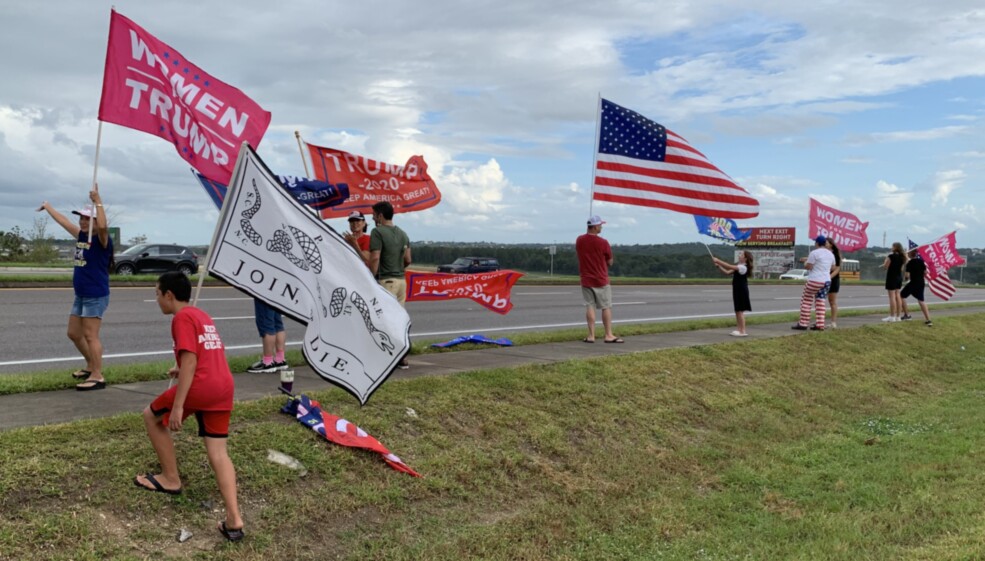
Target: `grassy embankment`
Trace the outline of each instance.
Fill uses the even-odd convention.
[[[277,411],[280,399],[241,404],[234,413],[230,449],[238,468],[248,538],[238,545],[223,544],[214,529],[220,501],[192,422],[176,437],[186,492],[178,499],[133,488],[132,474],[157,468],[137,414],[0,433],[0,559],[451,559],[691,559],[950,560],[980,558],[985,546],[985,447],[985,377],[985,314],[939,319],[931,331],[918,324],[877,326],[760,341],[747,341],[437,378],[390,381],[362,409],[338,389],[315,393],[329,409],[369,431],[426,477],[417,479],[391,471],[373,454],[332,446]],[[291,454],[307,466],[307,476],[265,460],[268,448]],[[196,534],[183,545],[174,540],[181,527]]]

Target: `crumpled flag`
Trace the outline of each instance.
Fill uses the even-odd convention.
[[[322,410],[318,402],[310,399],[306,394],[295,397],[282,407],[281,412],[287,414],[295,416],[296,420],[336,444],[349,447],[359,448],[379,453],[390,467],[398,471],[417,477],[422,477],[404,463],[399,457],[392,453],[376,439],[357,426],[344,419],[330,414]]]
[[[462,336],[446,342],[433,344],[430,346],[435,347],[444,348],[453,346],[464,343],[483,343],[494,344],[502,346],[513,346],[513,342],[506,338],[492,339],[486,337],[480,334],[474,334],[476,335]]]

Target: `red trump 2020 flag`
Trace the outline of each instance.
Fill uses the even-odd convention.
[[[376,202],[385,201],[392,203],[395,213],[403,213],[429,209],[441,201],[441,193],[427,171],[427,165],[422,156],[417,155],[410,157],[404,166],[384,163],[336,149],[307,144],[315,177],[320,180],[336,185],[346,184],[350,193],[348,199],[340,205],[321,210],[323,219],[345,217],[352,211],[359,211],[371,215],[371,208]]]
[[[129,19],[112,11],[102,93],[98,119],[153,134],[173,143],[180,156],[207,178],[225,184],[229,183],[239,147],[245,141],[256,148],[270,123],[271,115],[237,88],[228,85],[205,72],[174,49],[159,40]]]
[[[835,209],[825,205],[811,198],[809,214],[809,236],[811,240],[821,235],[832,239],[843,252],[850,252],[865,248],[868,242],[866,231],[869,222],[862,222],[853,214]]]
[[[759,202],[681,137],[636,112],[602,98],[601,102],[597,160],[593,185],[593,199],[639,206],[654,207],[695,215],[726,218],[753,218],[759,215]]]

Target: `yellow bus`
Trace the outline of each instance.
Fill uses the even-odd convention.
[[[860,280],[860,265],[858,260],[848,259],[842,259],[841,263],[839,276],[843,280]]]

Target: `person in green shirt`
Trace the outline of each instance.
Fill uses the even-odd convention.
[[[370,251],[369,266],[371,271],[382,286],[396,298],[403,307],[406,301],[406,284],[404,274],[405,268],[412,263],[409,238],[403,230],[393,224],[394,208],[389,202],[382,201],[372,205],[373,217],[376,226],[371,233],[369,247]],[[402,370],[409,367],[405,357],[397,364]]]

